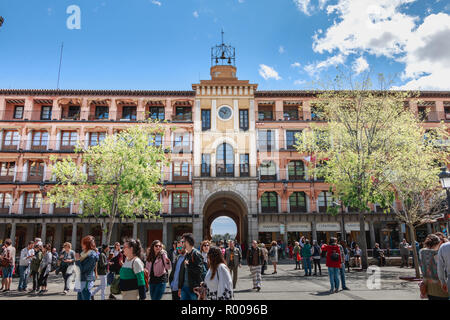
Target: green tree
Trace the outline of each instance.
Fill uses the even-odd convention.
[[[370,211],[369,205],[376,203],[388,211],[390,205],[394,200],[394,194],[390,184],[383,175],[392,158],[407,151],[404,146],[410,141],[409,134],[413,128],[417,129],[416,121],[409,108],[405,108],[404,102],[409,98],[414,98],[416,94],[409,92],[387,90],[382,77],[379,90],[371,90],[372,84],[369,77],[357,84],[348,83],[341,77],[337,77],[332,84],[333,90],[314,91],[318,98],[314,103],[314,111],[319,118],[325,119],[324,123],[312,123],[310,129],[303,131],[297,138],[296,148],[301,154],[314,155],[313,160],[308,166],[311,174],[324,178],[325,182],[330,184],[330,188],[334,193],[335,197],[340,199],[344,205],[358,210],[360,230],[365,230],[365,217]],[[362,251],[362,266],[365,270],[368,266],[366,232],[359,232],[359,244]],[[329,208],[329,211],[336,213],[337,208]]]
[[[448,138],[448,134],[444,125],[427,131],[417,123],[417,127],[410,126],[406,127],[411,131],[406,135],[409,140],[405,145],[405,152],[401,153],[390,161],[387,169],[384,173],[384,179],[388,180],[402,206],[392,206],[392,210],[396,215],[399,220],[406,224],[410,232],[410,239],[413,251],[413,256],[415,268],[416,278],[420,278],[420,271],[418,261],[418,253],[415,246],[416,236],[416,227],[441,217],[445,214],[446,208],[446,197],[445,193],[442,189],[438,176],[440,172],[440,164],[446,164],[448,155],[448,152],[445,147],[441,147],[438,142]]]
[[[108,234],[105,243],[110,243],[113,226],[120,218],[130,218],[134,219],[138,216],[156,219],[161,206],[159,195],[162,189],[160,182],[162,175],[162,168],[168,164],[163,148],[154,144],[155,134],[164,134],[161,127],[156,121],[131,127],[117,134],[109,135],[97,146],[92,146],[84,150],[77,146],[75,152],[81,155],[81,164],[77,164],[70,156],[59,162],[55,156],[50,157],[53,163],[51,169],[56,178],[57,184],[48,192],[49,202],[61,206],[72,202],[82,207],[82,216],[92,216],[97,217],[104,233]]]

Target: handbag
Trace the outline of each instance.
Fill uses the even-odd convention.
[[[114,276],[114,280],[112,281],[110,290],[111,294],[113,294],[117,295],[121,293],[120,286],[120,276],[121,275],[117,274]]]

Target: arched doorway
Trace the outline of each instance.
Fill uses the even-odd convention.
[[[220,240],[224,240],[225,241],[230,240],[234,240],[237,233],[237,227],[236,222],[232,219],[226,216],[220,216],[213,221],[211,225],[211,230],[212,240],[216,242]]]
[[[237,229],[236,240],[240,243],[246,243],[248,235],[248,228],[247,207],[243,199],[236,193],[226,191],[228,192],[218,192],[208,198],[203,209],[203,234],[205,239],[211,240],[211,225],[216,218],[223,216],[229,217],[235,222]]]

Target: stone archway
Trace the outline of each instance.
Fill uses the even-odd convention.
[[[237,229],[236,240],[240,243],[247,241],[248,229],[247,207],[239,195],[233,192],[224,191],[222,192],[217,192],[208,198],[203,208],[203,234],[205,239],[211,239],[211,223],[217,218],[221,216],[226,216],[230,218],[235,222]]]

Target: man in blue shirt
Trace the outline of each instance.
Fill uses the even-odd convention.
[[[179,283],[180,277],[181,272],[184,272],[185,267],[184,269],[185,250],[183,249],[183,245],[181,241],[178,241],[176,249],[178,254],[175,260],[174,266],[175,266],[172,270],[169,277],[170,286],[172,293],[172,300],[180,300],[180,297],[181,291]]]

